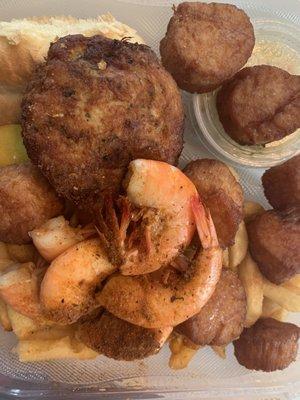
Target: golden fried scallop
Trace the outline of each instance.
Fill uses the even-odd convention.
[[[254,325],[249,328],[244,330],[239,339],[233,342],[235,355],[239,363],[249,369],[269,372],[277,370],[281,370],[289,366],[291,362],[295,361],[297,355],[298,341],[300,334],[300,329],[296,325],[289,323],[281,322],[271,318],[259,319]]]
[[[220,245],[224,248],[233,244],[235,235],[239,225],[243,217],[243,191],[240,185],[226,164],[220,161],[211,159],[201,159],[190,162],[185,168],[184,172],[193,182],[205,204],[210,210],[217,233]]]
[[[273,210],[270,210],[256,216],[254,220],[250,221],[247,227],[250,253],[264,276],[270,281],[276,284],[282,283],[288,280],[296,274],[300,273],[300,207],[296,208],[291,208],[281,212]]]
[[[282,164],[272,167],[263,174],[262,181],[265,195],[272,207],[276,209],[283,209],[294,206],[300,206],[300,154],[292,158]]]
[[[148,329],[137,326],[120,319],[106,311],[102,315],[86,321],[79,325],[78,338],[89,347],[101,354],[113,359],[120,360],[131,361],[145,358],[158,352],[172,331],[172,328],[154,329]]]
[[[276,67],[267,65],[257,65],[259,66],[248,67],[241,70],[228,82],[222,87],[217,96],[217,108],[220,120],[226,132],[234,140],[243,145],[252,145],[265,144],[282,138],[292,133],[300,127],[300,76],[290,75],[288,72]]]
[[[228,269],[223,269],[221,275],[220,279],[211,298],[198,314],[179,325],[174,329],[179,333],[183,335],[194,344],[199,345],[226,345],[239,336],[243,330],[246,313],[246,297],[244,288],[236,273]]]
[[[76,203],[82,204],[94,197],[98,199],[100,194],[104,191],[118,190],[123,176],[130,161],[137,158],[161,160],[172,164],[176,163],[182,149],[184,115],[181,97],[175,82],[168,72],[163,68],[152,50],[147,46],[95,36],[88,38],[81,35],[71,35],[60,39],[51,45],[46,63],[39,68],[29,85],[23,101],[22,110],[22,134],[30,159],[40,168],[59,194]]]
[[[0,168],[0,240],[7,243],[22,244],[30,242],[30,238],[28,232],[38,227],[50,219],[60,214],[63,209],[63,205],[52,188],[44,177],[40,173],[37,168],[29,163],[24,164],[13,165]]]
[[[227,4],[192,2],[183,2],[174,9],[174,14],[168,25],[166,34],[160,44],[160,52],[163,65],[172,75],[180,88],[190,92],[202,93],[211,91],[233,76],[239,69],[243,67],[251,55],[255,41],[253,27],[245,12],[233,5]]]

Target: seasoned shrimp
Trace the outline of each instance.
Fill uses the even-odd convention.
[[[29,235],[32,239],[35,246],[44,259],[48,261],[52,261],[70,247],[86,239],[91,236],[96,232],[94,226],[88,225],[83,228],[75,228],[70,226],[68,221],[62,216],[61,216],[48,220],[46,223],[30,232]]]
[[[120,270],[123,275],[137,275],[144,274],[154,271],[167,264],[179,254],[180,250],[189,245],[195,231],[195,226],[192,208],[192,199],[197,197],[197,191],[194,185],[179,169],[164,162],[149,160],[139,159],[131,162],[125,181],[127,196],[120,225],[119,234],[123,256],[123,260],[120,264]],[[110,219],[116,222],[116,217]]]
[[[45,268],[38,268],[31,262],[23,264],[16,264],[9,269],[11,270],[0,276],[0,294],[4,301],[16,311],[34,320],[39,319],[44,319],[43,313],[39,299],[39,288],[41,280],[45,272]]]
[[[130,276],[116,275],[111,277],[97,297],[99,304],[118,317],[134,324],[147,328],[158,328],[170,326],[175,326],[198,313],[212,295],[219,279],[222,266],[222,251],[219,245],[214,226],[209,212],[205,210],[199,199],[195,198],[190,202],[202,246],[202,248],[196,255],[185,274],[179,276],[178,271],[164,268],[160,270],[146,275],[136,276]],[[167,280],[166,273],[170,273]]]
[[[41,284],[40,295],[41,303],[47,316],[52,320],[59,323],[66,324],[74,322],[79,319],[82,315],[87,313],[93,309],[95,305],[95,293],[103,279],[114,272],[115,268],[108,260],[100,244],[99,239],[88,239],[73,246],[67,250],[53,261],[48,268]]]

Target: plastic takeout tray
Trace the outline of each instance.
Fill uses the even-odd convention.
[[[180,371],[173,371],[168,368],[169,349],[167,345],[158,355],[136,362],[117,362],[101,356],[92,361],[74,361],[70,360],[21,364],[12,350],[16,344],[14,336],[0,331],[0,398],[29,398],[76,399],[109,398],[113,399],[152,398],[165,397],[175,399],[190,398],[229,399],[281,399],[294,398],[300,391],[300,360],[285,370],[272,373],[254,373],[240,366],[234,358],[232,346],[228,347],[226,360],[219,359],[210,348],[200,350],[187,369]],[[177,1],[164,1],[62,0],[43,1],[39,0],[0,0],[0,16],[2,20],[37,15],[71,15],[83,17],[92,17],[109,11],[118,19],[134,27],[144,38],[145,42],[157,52],[159,41],[165,33],[167,23],[172,13],[171,5]],[[246,2],[238,0],[231,2],[242,7],[251,17],[253,12],[260,15],[260,20],[283,22],[299,28],[300,18],[300,0],[270,0]],[[201,141],[199,129],[194,119],[192,96],[183,93],[187,117],[186,121],[185,146],[181,159],[181,165],[192,159],[215,156]],[[263,169],[257,169],[241,167],[238,170],[246,198],[258,201],[267,207],[268,205],[263,195],[260,180]],[[295,314],[291,320],[297,321]]]

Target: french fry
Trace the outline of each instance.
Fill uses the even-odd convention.
[[[227,247],[223,252],[222,255],[222,265],[227,268],[229,267],[229,251]]]
[[[260,316],[263,318],[273,318],[280,321],[283,321],[287,313],[284,309],[277,304],[275,303],[271,300],[267,298],[264,298],[263,303],[262,315]]]
[[[244,206],[244,219],[245,223],[247,223],[252,220],[255,216],[264,212],[265,210],[260,204],[252,201],[245,201]]]
[[[36,256],[37,252],[35,248],[32,244],[25,244],[21,245],[11,244],[7,244],[7,250],[9,255],[8,259],[9,258],[16,262],[23,263],[34,261]]]
[[[263,278],[263,288],[264,296],[276,303],[286,310],[293,312],[300,312],[300,295],[296,293],[288,288],[284,287],[285,286],[276,285],[267,280],[268,279]]]
[[[41,328],[41,325],[29,318],[19,313],[9,306],[7,306],[7,310],[9,318],[11,322],[13,332],[14,332],[19,339],[24,339],[28,338]]]
[[[299,295],[300,295],[300,274],[298,274],[289,280],[285,282],[280,286],[282,286],[290,290]]]
[[[8,315],[7,307],[5,302],[0,298],[0,323],[4,330],[9,331],[13,330],[12,329],[11,322]]]
[[[35,321],[15,311],[15,310],[8,306],[8,313],[12,326],[13,331],[19,339],[24,340],[29,340],[38,339],[42,340],[55,339],[59,339],[66,336],[73,336],[75,333],[75,329],[74,325],[66,326],[61,326],[57,325],[50,321],[40,322]]]
[[[226,359],[226,346],[216,346],[212,345],[211,347],[213,350],[220,358],[225,359]]]
[[[86,360],[96,358],[98,353],[80,343],[75,344],[74,339],[73,340],[68,336],[58,339],[54,339],[42,340],[38,339],[30,340],[21,340],[18,344],[17,351],[20,361],[25,362],[45,361],[63,359],[75,359]]]
[[[248,237],[246,227],[244,221],[242,221],[239,226],[238,230],[235,237],[235,241],[234,245],[230,247],[228,251],[229,255],[229,268],[236,272],[237,268],[237,267],[242,261],[245,257],[247,253],[248,247]]]
[[[245,289],[247,300],[247,311],[245,325],[247,327],[249,327],[255,323],[262,314],[263,298],[263,290],[264,286],[263,282],[263,278],[255,262],[251,257],[248,252],[246,256],[240,265],[238,270],[239,276]]]
[[[0,242],[0,259],[9,259],[9,256],[6,244],[2,242]]]
[[[197,352],[200,348],[200,346],[193,345],[194,348],[189,347],[185,342],[182,336],[177,335],[170,339],[169,348],[170,346],[171,354],[169,361],[169,368],[177,370],[186,368],[193,357]]]

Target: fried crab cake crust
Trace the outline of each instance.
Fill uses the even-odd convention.
[[[173,76],[180,88],[190,92],[208,92],[218,87],[226,80],[232,77],[246,63],[252,52],[255,41],[253,27],[245,12],[233,5],[226,4],[191,2],[183,2],[175,9],[174,14],[168,25],[166,35],[160,43],[160,51],[163,65]]]
[[[28,87],[22,105],[22,131],[25,145],[32,162],[38,166],[59,194],[80,205],[104,191],[117,191],[129,162],[137,158],[161,160],[175,165],[183,147],[183,134],[184,114],[180,93],[172,77],[161,65],[153,51],[147,46],[109,39],[102,36],[85,37],[81,35],[71,35],[60,39],[50,46],[46,63],[39,67]]]

